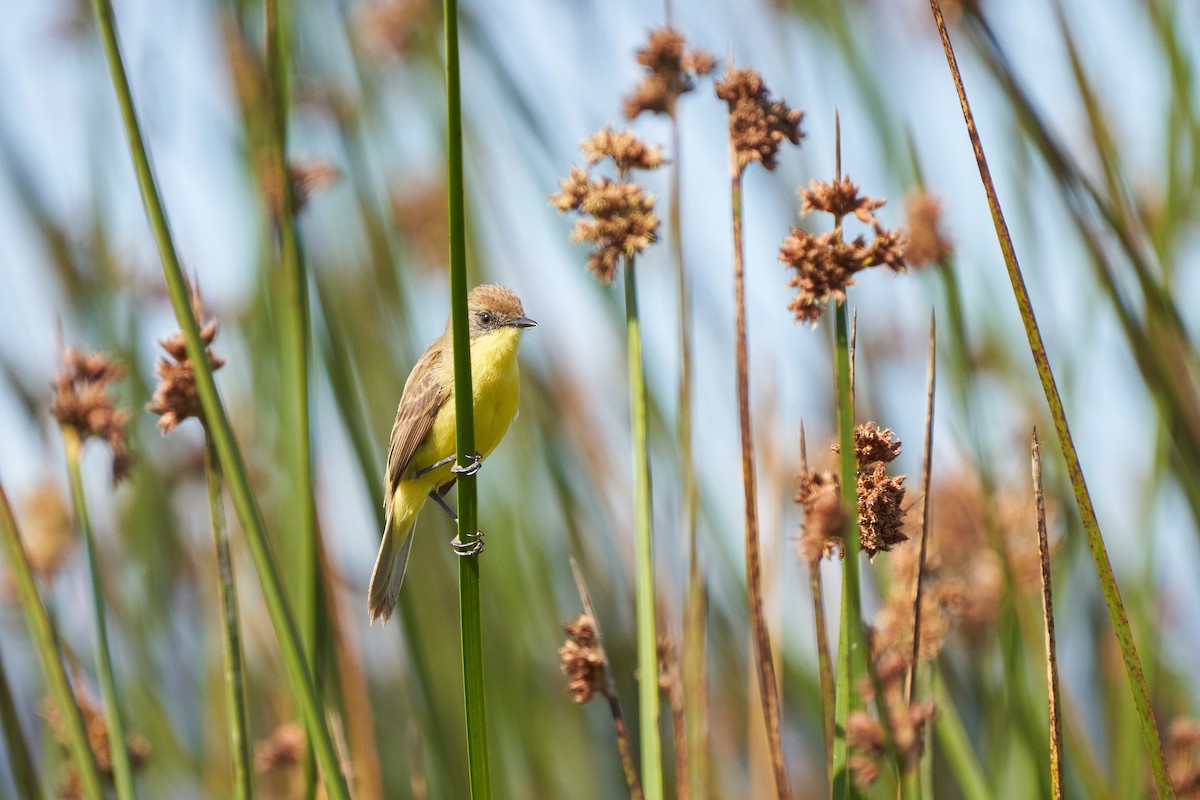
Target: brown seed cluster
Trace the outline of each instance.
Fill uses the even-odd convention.
[[[155,373],[161,379],[146,410],[159,415],[158,426],[164,433],[168,433],[191,416],[204,421],[204,415],[195,381],[194,365],[187,355],[183,331],[176,331],[158,343],[171,358],[160,358],[155,367]],[[218,322],[213,318],[201,328],[201,338],[206,348],[205,352],[212,370],[216,371],[224,365],[225,359],[215,355],[208,349],[218,332]],[[203,319],[203,309],[198,294],[193,294],[193,309],[198,320]]]
[[[854,284],[854,274],[869,267],[886,266],[896,272],[905,270],[905,233],[885,228],[873,213],[886,202],[861,195],[859,188],[847,176],[831,183],[814,180],[808,189],[800,189],[802,215],[814,211],[828,213],[835,218],[835,229],[816,235],[794,225],[780,248],[779,260],[796,272],[787,284],[798,291],[789,307],[798,320],[816,324],[830,298],[844,303],[846,287]],[[843,230],[843,221],[848,215],[871,227],[874,235],[869,239],[862,234],[847,242]]]
[[[84,353],[68,346],[62,353],[62,366],[53,383],[55,393],[51,413],[62,428],[73,430],[81,441],[94,437],[106,440],[113,454],[112,474],[114,482],[121,480],[132,465],[132,457],[126,450],[126,427],[129,417],[127,412],[117,409],[109,392],[111,386],[123,373],[123,367],[104,353]]]
[[[803,506],[804,516],[801,535],[798,540],[798,547],[801,555],[808,563],[814,563],[825,557],[831,557],[839,548],[843,537],[846,517],[841,501],[839,482],[837,476],[829,471],[810,470],[799,475],[799,487],[794,500]]]
[[[367,52],[377,57],[395,56],[404,61],[410,60],[425,47],[436,41],[441,23],[441,4],[424,0],[370,0],[359,6],[355,21],[356,39]]]
[[[104,775],[111,776],[113,772],[111,745],[107,724],[103,713],[94,700],[80,687],[76,687],[75,692],[77,704],[83,718],[87,738],[98,768]],[[62,713],[54,699],[46,696],[42,704],[42,712],[55,739],[64,750],[68,747],[68,735]],[[142,736],[132,733],[127,735],[125,744],[131,767],[136,771],[143,766],[150,752],[149,742]],[[68,766],[66,785],[60,789],[60,796],[69,797],[75,796],[84,797],[74,766]]]
[[[906,264],[915,268],[935,263],[953,253],[953,246],[943,235],[941,223],[942,207],[941,202],[934,196],[919,190],[905,199],[908,228],[904,256]]]
[[[910,765],[917,763],[923,751],[923,730],[937,716],[933,701],[905,701],[908,660],[893,652],[880,652],[875,642],[871,650],[876,654],[875,673],[883,692],[878,704],[886,710],[894,745],[902,761]],[[880,720],[866,711],[855,711],[847,718],[847,738],[853,751],[849,762],[856,784],[866,787],[878,776],[880,765],[886,754],[886,734]],[[875,697],[874,687],[870,679],[864,679],[857,689],[868,705]]]
[[[897,547],[892,551],[888,566],[891,575],[890,588],[875,621],[876,634],[875,643],[877,651],[898,654],[907,659],[911,659],[913,624],[913,586],[919,559],[919,549],[915,541],[909,541]],[[940,654],[949,635],[962,617],[968,605],[968,588],[959,578],[942,575],[927,568],[921,584],[921,619],[918,658],[922,660],[932,660]]]
[[[294,160],[289,163],[293,190],[294,206],[297,213],[303,210],[311,197],[333,185],[341,176],[340,169],[327,160],[319,159]]]
[[[637,51],[636,59],[647,70],[642,81],[624,101],[624,115],[631,120],[644,112],[674,116],[678,97],[693,90],[697,78],[709,74],[716,65],[713,56],[705,50],[688,48],[681,32],[669,27],[651,29],[646,46]]]
[[[269,737],[255,743],[255,770],[260,774],[286,769],[297,766],[305,756],[307,744],[305,732],[302,726],[294,722],[284,722]]]
[[[659,218],[654,211],[655,198],[639,185],[628,180],[628,174],[632,169],[651,170],[663,164],[660,148],[646,146],[630,132],[613,132],[607,126],[581,144],[588,165],[592,167],[609,158],[617,168],[621,178],[615,181],[602,176],[594,176],[581,167],[573,166],[570,175],[560,182],[560,191],[549,196],[552,203],[562,214],[573,210],[581,216],[571,234],[572,241],[584,242],[594,246],[587,267],[606,284],[615,277],[620,257],[632,258],[658,239]]]
[[[418,267],[443,274],[443,265],[447,256],[449,237],[447,186],[443,176],[438,179],[414,182],[410,180],[391,192],[390,203],[393,219],[397,228],[407,243],[414,261]]]
[[[562,661],[560,670],[569,678],[568,691],[576,704],[585,704],[598,692],[603,692],[603,679],[606,666],[605,660],[599,649],[599,644],[594,622],[586,613],[565,623],[563,628],[568,638],[558,652]]]
[[[777,166],[777,153],[785,140],[797,145],[804,135],[800,127],[804,115],[802,111],[790,108],[783,100],[773,101],[760,73],[750,68],[729,68],[715,86],[717,97],[727,103],[731,147],[735,155],[736,170],[739,174],[752,162],[758,161],[769,171]]]
[[[1171,780],[1177,797],[1192,800],[1200,797],[1200,755],[1200,720],[1186,717],[1178,717],[1172,721],[1167,734],[1167,751]]]
[[[37,485],[22,501],[22,525],[25,549],[32,571],[43,580],[50,580],[74,551],[76,544],[72,521],[62,491],[54,481],[47,479]]]

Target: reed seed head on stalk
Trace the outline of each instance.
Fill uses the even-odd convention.
[[[50,580],[75,550],[77,542],[71,517],[63,494],[57,483],[46,478],[22,499],[24,545],[33,573],[43,580]]]
[[[864,679],[857,689],[865,701],[878,700],[878,706],[886,710],[894,745],[902,761],[910,765],[918,762],[923,751],[923,729],[937,716],[933,701],[906,702],[904,698],[908,663],[906,658],[892,651],[880,653],[874,643],[872,648],[876,655],[876,674],[884,696],[877,699],[870,679]],[[877,777],[881,762],[887,756],[885,728],[877,718],[867,711],[855,711],[847,718],[847,738],[854,751],[850,759],[850,767],[858,786],[869,786]]]
[[[61,367],[52,385],[55,391],[51,413],[62,428],[73,430],[81,442],[89,438],[105,439],[113,454],[112,476],[115,483],[126,476],[133,460],[126,448],[126,427],[129,417],[128,412],[116,408],[110,392],[111,385],[124,373],[121,365],[105,353],[84,353],[72,347],[63,349]]]
[[[165,435],[191,416],[204,421],[204,415],[195,381],[194,365],[187,355],[183,331],[177,331],[158,342],[170,358],[159,358],[154,371],[160,380],[146,409],[152,413],[159,415],[158,426]],[[224,365],[225,359],[213,354],[209,348],[218,332],[218,320],[212,319],[203,325],[200,333],[211,369],[215,371]],[[193,310],[198,321],[203,319],[203,307],[198,293],[193,292],[192,299]]]
[[[655,196],[627,179],[630,170],[653,170],[663,164],[660,147],[648,147],[630,132],[614,132],[607,126],[582,143],[581,147],[590,168],[609,158],[617,168],[620,177],[615,181],[603,176],[594,176],[580,166],[572,166],[570,175],[560,182],[560,191],[549,196],[552,203],[562,214],[573,210],[581,216],[571,234],[571,241],[590,243],[594,248],[587,267],[606,284],[614,279],[621,256],[631,258],[656,241],[659,219],[654,211]]]
[[[406,242],[417,267],[442,275],[449,241],[448,202],[447,184],[443,175],[438,178],[414,182],[410,179],[390,193],[390,206],[394,223]]]
[[[568,638],[558,652],[562,661],[560,669],[569,678],[568,691],[576,704],[586,704],[598,692],[603,692],[603,678],[606,667],[605,660],[599,649],[599,644],[594,622],[585,612],[562,626]]]
[[[111,777],[113,773],[112,751],[107,722],[102,711],[91,697],[82,687],[77,685],[74,692],[77,704],[81,713],[90,748],[101,773]],[[68,747],[68,735],[61,711],[52,697],[45,697],[42,704],[42,712],[55,739],[64,750]],[[131,767],[136,771],[143,766],[150,753],[149,741],[137,734],[129,733],[125,743]],[[69,791],[78,785],[78,778],[72,766],[68,766],[67,783],[60,796],[72,796]]]
[[[891,429],[882,429],[873,423],[858,425],[855,432],[858,508],[861,548],[870,558],[908,539],[901,529],[904,518],[905,475],[888,475],[885,464],[899,456],[901,445]],[[800,486],[795,499],[805,508],[804,528],[799,544],[802,557],[811,562],[840,550],[845,522],[841,506],[839,481],[834,473],[811,470],[799,476]],[[836,453],[839,447],[836,443],[830,448]]]
[[[905,200],[907,221],[907,241],[904,252],[905,262],[912,267],[920,267],[938,262],[953,252],[953,245],[944,237],[941,224],[942,204],[936,197],[923,191],[917,191],[907,196]]]
[[[645,112],[674,116],[678,97],[693,90],[697,78],[709,74],[715,66],[715,58],[703,49],[688,48],[681,32],[671,27],[651,29],[646,45],[637,51],[636,59],[647,70],[642,81],[624,101],[624,114],[630,121]]]
[[[715,85],[716,96],[727,103],[731,147],[734,153],[737,171],[741,174],[750,163],[758,161],[768,170],[774,170],[777,165],[777,153],[785,140],[798,145],[804,134],[800,127],[804,114],[801,110],[790,108],[783,100],[772,100],[761,75],[751,68],[736,68],[730,67]]]
[[[888,565],[891,576],[890,587],[875,620],[876,635],[875,642],[877,651],[895,653],[910,659],[912,650],[913,610],[913,581],[916,575],[919,550],[915,541],[909,541],[895,548],[891,553]],[[918,659],[931,660],[937,657],[944,647],[948,637],[962,617],[967,607],[968,593],[967,587],[961,579],[944,575],[929,566],[927,553],[927,563],[921,586],[921,620]]]
[[[830,298],[844,303],[846,288],[853,284],[855,273],[874,266],[886,266],[896,272],[904,271],[906,236],[902,231],[886,229],[873,213],[886,202],[861,195],[858,187],[847,176],[831,183],[814,180],[808,189],[800,189],[802,215],[815,211],[827,213],[835,218],[834,229],[817,235],[795,225],[780,248],[779,260],[796,272],[787,285],[798,291],[789,307],[799,321],[817,324]],[[862,234],[846,242],[842,221],[850,215],[872,228],[873,236],[869,240]]]

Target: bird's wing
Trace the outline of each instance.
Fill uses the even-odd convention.
[[[405,474],[416,451],[431,429],[437,415],[448,396],[448,392],[439,385],[438,374],[442,353],[440,349],[431,348],[416,365],[406,384],[391,433],[385,482],[385,515],[390,516],[393,497],[400,482]]]

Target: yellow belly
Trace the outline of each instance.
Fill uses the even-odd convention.
[[[516,414],[519,400],[519,377],[517,355],[521,332],[515,328],[504,328],[475,338],[471,342],[472,382],[475,437],[475,449],[485,459],[500,442]],[[455,400],[453,390],[439,413],[429,434],[414,455],[407,477],[412,478],[417,472],[457,452]],[[453,477],[448,464],[421,477],[432,479],[431,484],[435,486],[448,482]],[[445,371],[444,379],[453,386],[453,353],[448,351],[440,366]]]

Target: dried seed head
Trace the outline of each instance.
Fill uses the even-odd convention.
[[[609,126],[605,126],[579,145],[588,165],[592,166],[609,157],[623,176],[632,169],[647,170],[655,170],[664,163],[659,145],[648,146],[630,131],[614,131]]]
[[[1185,717],[1177,717],[1171,723],[1168,730],[1168,737],[1169,746],[1180,751],[1187,751],[1200,747],[1200,719]]]
[[[415,183],[406,182],[404,186],[391,194],[390,203],[395,224],[407,243],[415,262],[419,267],[430,270],[441,270],[448,251],[449,236],[447,187],[444,178]]]
[[[676,678],[677,666],[674,650],[674,643],[671,637],[667,635],[660,635],[657,641],[658,684],[660,692],[670,698],[678,687]]]
[[[727,103],[731,146],[735,154],[737,171],[742,172],[750,162],[759,161],[770,171],[776,167],[778,150],[785,140],[797,145],[804,135],[800,128],[804,112],[789,107],[784,101],[772,101],[768,90],[758,72],[749,68],[730,68],[716,84],[716,96]]]
[[[673,28],[666,27],[650,30],[647,44],[637,52],[637,62],[647,69],[642,81],[624,103],[625,118],[632,120],[643,112],[673,114],[679,96],[694,89],[696,77],[707,75],[715,67],[715,60],[711,54],[703,50],[687,48],[683,35]]]
[[[359,6],[355,21],[356,39],[366,51],[379,58],[393,56],[405,61],[410,60],[426,45],[434,42],[441,24],[441,4],[422,0],[370,0]]]
[[[82,441],[92,437],[106,439],[113,454],[113,482],[121,480],[127,473],[132,464],[132,458],[126,449],[125,427],[128,421],[128,413],[117,409],[109,393],[110,385],[124,373],[121,366],[104,353],[83,353],[68,346],[62,353],[62,366],[53,383],[55,394],[51,412],[62,428],[73,430]]]
[[[257,773],[262,774],[278,771],[285,771],[296,767],[304,758],[307,746],[306,734],[302,726],[294,722],[284,722],[269,737],[255,743],[255,769]]]
[[[804,509],[804,520],[798,546],[802,557],[810,563],[815,563],[823,557],[830,557],[840,545],[844,535],[845,519],[837,476],[833,472],[811,470],[799,476],[799,486],[795,499]]]
[[[835,216],[835,226],[832,231],[816,235],[794,226],[780,249],[779,259],[797,273],[787,284],[798,290],[789,307],[799,321],[816,324],[829,300],[844,302],[846,288],[854,283],[854,275],[863,269],[884,265],[898,272],[905,269],[904,252],[905,236],[901,231],[885,229],[873,214],[885,201],[859,195],[859,187],[845,177],[832,183],[814,180],[808,189],[798,190],[802,198],[801,215],[818,210]],[[874,235],[869,240],[861,234],[851,241],[845,240],[841,221],[850,215],[871,227]]]
[[[54,481],[46,479],[22,499],[22,510],[24,542],[28,559],[33,572],[44,580],[50,580],[75,549],[76,539],[64,497],[59,487]]]
[[[96,703],[82,687],[77,685],[74,690],[76,702],[82,715],[89,744],[99,769],[104,774],[111,775],[113,768],[111,746],[107,723],[102,712]],[[65,750],[68,746],[68,735],[61,711],[53,697],[45,697],[42,704],[43,714],[56,740]],[[140,769],[147,759],[150,749],[148,741],[138,734],[131,733],[126,736],[126,748],[131,765],[135,770]]]
[[[903,485],[906,475],[889,476],[883,463],[876,462],[873,468],[860,468],[858,474],[858,505],[862,548],[870,558],[880,551],[886,551],[908,538],[901,530],[904,512],[902,505],[905,492]]]
[[[658,218],[654,211],[655,197],[625,178],[630,169],[652,169],[663,163],[658,147],[648,148],[629,133],[615,133],[606,127],[582,144],[589,165],[594,165],[605,158],[611,158],[623,177],[617,182],[602,176],[594,177],[581,167],[572,166],[569,176],[560,182],[560,191],[550,195],[551,202],[562,214],[573,210],[582,216],[571,233],[572,241],[589,243],[594,247],[587,267],[605,283],[611,282],[616,273],[620,257],[632,258],[657,240]]]
[[[876,646],[878,651],[899,653],[907,658],[911,656],[913,623],[913,584],[920,552],[915,542],[909,541],[895,548],[889,560],[889,570],[892,576],[891,587],[875,620],[877,633]],[[962,581],[957,578],[942,576],[929,568],[928,564],[921,585],[921,620],[918,659],[931,661],[941,652],[950,633],[961,618],[967,605],[967,591]]]
[[[909,266],[918,267],[925,266],[939,261],[953,252],[953,245],[944,237],[941,226],[942,205],[936,197],[921,190],[908,196],[905,201],[908,227],[908,236],[904,251],[904,259]]]
[[[296,214],[303,210],[312,196],[329,187],[341,177],[341,171],[331,162],[319,158],[305,161],[292,160],[289,164],[292,182],[294,203]]]
[[[894,460],[901,452],[901,442],[895,438],[894,432],[888,428],[881,429],[873,422],[857,425],[855,432],[855,440],[856,460],[860,467],[865,466],[878,461],[888,463]]]
[[[606,665],[598,647],[598,639],[593,621],[586,613],[565,623],[563,628],[568,638],[558,652],[562,661],[560,668],[563,673],[569,677],[568,690],[576,704],[585,704],[598,692],[603,692],[603,676]]]
[[[160,380],[146,409],[160,417],[157,424],[164,434],[168,433],[189,417],[194,417],[203,421],[204,415],[195,381],[194,365],[188,357],[183,332],[178,330],[159,342],[170,358],[159,358],[154,371]],[[224,365],[225,360],[213,354],[209,348],[218,330],[218,322],[214,318],[205,323],[200,333],[211,369],[215,371]],[[193,310],[198,321],[203,319],[204,310],[198,293],[193,292],[192,299]]]

